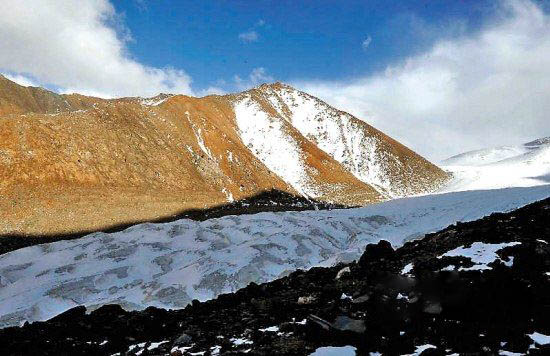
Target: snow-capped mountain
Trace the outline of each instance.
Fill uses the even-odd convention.
[[[550,138],[543,138],[516,146],[507,146],[471,151],[447,159],[442,162],[443,168],[451,172],[455,178],[445,187],[442,191],[450,191],[503,188],[510,187],[523,187],[541,185],[550,183]]]
[[[129,98],[107,100],[79,95],[59,95],[40,88],[22,87],[0,76],[0,197],[0,210],[8,212],[0,221],[0,234],[39,235],[93,231],[119,225],[168,217],[189,209],[201,209],[253,196],[274,189],[317,200],[355,206],[406,195],[430,192],[441,186],[449,178],[446,173],[405,147],[363,122],[291,87],[278,83],[266,85],[238,94],[198,98],[162,94],[151,99]]]
[[[362,121],[349,114],[336,109],[316,98],[281,83],[265,85],[239,95],[237,99],[236,110],[237,123],[241,131],[249,133],[252,124],[252,135],[258,143],[248,142],[253,151],[273,140],[274,130],[259,130],[262,135],[258,135],[258,115],[271,117],[270,123],[276,127],[290,126],[306,139],[342,165],[359,180],[373,187],[385,197],[399,197],[433,190],[433,185],[441,183],[438,177],[438,169],[421,158],[413,152]],[[264,154],[258,157],[265,163],[269,158],[268,151],[260,149]]]

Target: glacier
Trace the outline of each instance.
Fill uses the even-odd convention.
[[[475,220],[496,211],[505,212],[550,196],[550,184],[532,187],[466,191],[396,199],[360,208],[324,211],[262,213],[251,215],[227,216],[200,222],[184,219],[166,223],[144,223],[116,233],[94,233],[79,239],[62,241],[24,248],[0,256],[0,327],[19,325],[26,321],[46,320],[77,305],[85,305],[91,310],[105,304],[117,303],[130,310],[153,306],[167,308],[182,308],[194,299],[207,300],[222,293],[234,291],[252,282],[260,283],[276,279],[298,269],[332,265],[357,259],[367,244],[386,239],[396,247],[457,222]]]

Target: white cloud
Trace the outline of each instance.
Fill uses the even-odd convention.
[[[267,23],[262,19],[261,19],[257,21],[255,25],[257,27],[262,27]]]
[[[66,92],[76,92],[107,97],[116,96],[153,96],[161,92],[184,93],[192,93],[190,86],[191,79],[183,70],[150,67],[139,63],[128,54],[126,44],[130,37],[128,31],[124,29],[114,8],[108,0],[80,0],[76,1],[34,0],[31,5],[27,2],[16,0],[3,0],[2,7],[9,10],[0,14],[0,71],[15,73],[28,73],[44,84],[52,84]]]
[[[2,75],[11,81],[25,87],[35,87],[39,85],[32,79],[26,76],[19,74],[15,74],[13,75],[9,73],[1,73]]]
[[[254,68],[246,79],[241,78],[237,75],[234,76],[235,87],[236,86],[238,90],[246,90],[261,84],[268,82],[273,82],[274,80],[273,76],[268,75],[266,69],[263,67],[257,67],[259,68]]]
[[[362,47],[365,51],[367,49],[372,41],[372,40],[371,36],[368,36],[362,43]]]
[[[213,86],[211,86],[207,88],[199,91],[197,94],[198,97],[201,97],[211,95],[223,95],[228,93],[223,89],[219,87]]]
[[[254,68],[249,76],[249,79],[254,85],[267,82],[270,82],[274,80],[272,76],[268,75],[266,70],[262,67],[257,67],[259,68]]]
[[[257,32],[253,30],[247,32],[241,33],[238,36],[239,40],[246,43],[256,42],[259,38],[259,36]]]
[[[530,1],[513,0],[503,2],[493,20],[477,33],[470,36],[441,41],[424,53],[408,58],[401,63],[388,67],[384,72],[347,82],[296,82],[296,86],[322,98],[337,107],[346,110],[363,119],[420,153],[436,161],[464,151],[489,146],[521,143],[539,137],[550,135],[550,16]]]

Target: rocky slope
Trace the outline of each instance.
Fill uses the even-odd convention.
[[[0,352],[12,355],[44,354],[131,355],[194,355],[240,354],[269,355],[275,354],[306,355],[313,352],[330,351],[336,354],[367,354],[371,353],[429,355],[470,354],[528,354],[541,355],[550,353],[550,225],[550,198],[509,213],[497,213],[477,221],[453,225],[395,250],[385,241],[369,245],[357,263],[294,272],[288,276],[267,284],[251,284],[235,293],[223,295],[214,300],[203,303],[196,301],[183,310],[172,311],[150,308],[141,312],[126,312],[116,305],[106,306],[87,314],[84,307],[75,308],[49,321],[0,330]]]
[[[128,98],[107,100],[77,95],[59,95],[40,88],[22,87],[2,77],[0,86],[0,234],[33,235],[50,235],[98,230],[118,225],[167,217],[189,209],[206,208],[249,197],[274,189],[312,199],[344,205],[361,205],[393,197],[432,191],[446,181],[447,175],[441,170],[398,143],[361,121],[293,88],[278,83],[259,87],[240,94],[196,98],[179,95],[160,95],[152,99]]]

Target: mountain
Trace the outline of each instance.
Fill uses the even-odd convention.
[[[507,211],[550,196],[550,186],[438,194],[396,199],[359,208],[297,212],[266,212],[250,215],[229,216],[201,221],[185,219],[160,224],[144,223],[113,233],[95,233],[78,239],[50,243],[23,248],[0,256],[0,327],[19,325],[25,321],[46,320],[70,308],[81,305],[94,309],[106,304],[116,303],[128,310],[139,310],[152,306],[170,309],[183,308],[195,299],[206,300],[244,287],[252,282],[264,283],[286,275],[298,269],[308,269],[318,266],[329,266],[358,259],[367,244],[386,240],[396,247],[456,222],[474,220],[495,212]]]
[[[433,191],[448,180],[447,174],[412,151],[363,122],[291,87],[278,83],[266,85],[238,94],[198,98],[164,94],[148,99],[139,98],[101,99],[74,94],[60,95],[40,88],[24,87],[0,77],[0,229],[0,234],[49,235],[91,231],[136,222],[165,218],[189,209],[201,209],[251,197],[266,191],[276,190],[320,201],[351,206],[362,205],[390,198]]]
[[[550,198],[508,213],[497,213],[476,221],[454,224],[440,231],[396,248],[384,239],[361,248],[361,258],[356,262],[323,268],[296,271],[272,282],[263,284],[252,283],[237,292],[221,295],[216,299],[204,302],[194,301],[186,309],[168,310],[151,307],[139,312],[124,311],[119,305],[107,305],[93,311],[80,305],[46,322],[37,322],[0,330],[0,353],[7,355],[200,355],[487,355],[548,355],[550,351],[550,322],[548,315],[550,300],[550,224]],[[123,279],[125,271],[118,268],[109,276],[95,278],[106,283],[116,278]],[[14,276],[33,266],[15,266],[10,270]],[[90,289],[78,290],[73,286],[74,292],[100,293]],[[487,191],[480,194],[490,197],[494,192]],[[58,274],[66,273],[68,268],[64,267]]]
[[[550,138],[542,138],[517,146],[505,146],[471,151],[448,158],[442,162],[442,167],[453,174],[454,179],[442,189],[449,191],[504,188],[511,187],[523,187],[541,185],[550,183]]]
[[[325,152],[361,181],[372,186],[385,197],[399,197],[433,190],[434,184],[438,185],[442,176],[440,170],[404,146],[362,121],[349,114],[331,107],[319,99],[280,83],[264,85],[237,96],[237,104],[235,108],[239,129],[243,132],[244,141],[254,150],[262,150],[262,146],[275,135],[278,127],[290,126],[298,132],[293,137],[301,136]],[[267,127],[258,127],[261,123],[259,116],[266,112],[271,114],[270,124],[277,123],[275,128]],[[269,155],[269,147],[263,156],[258,156],[264,163]],[[248,139],[246,134],[250,128],[252,138]],[[252,116],[255,120],[251,121]]]

